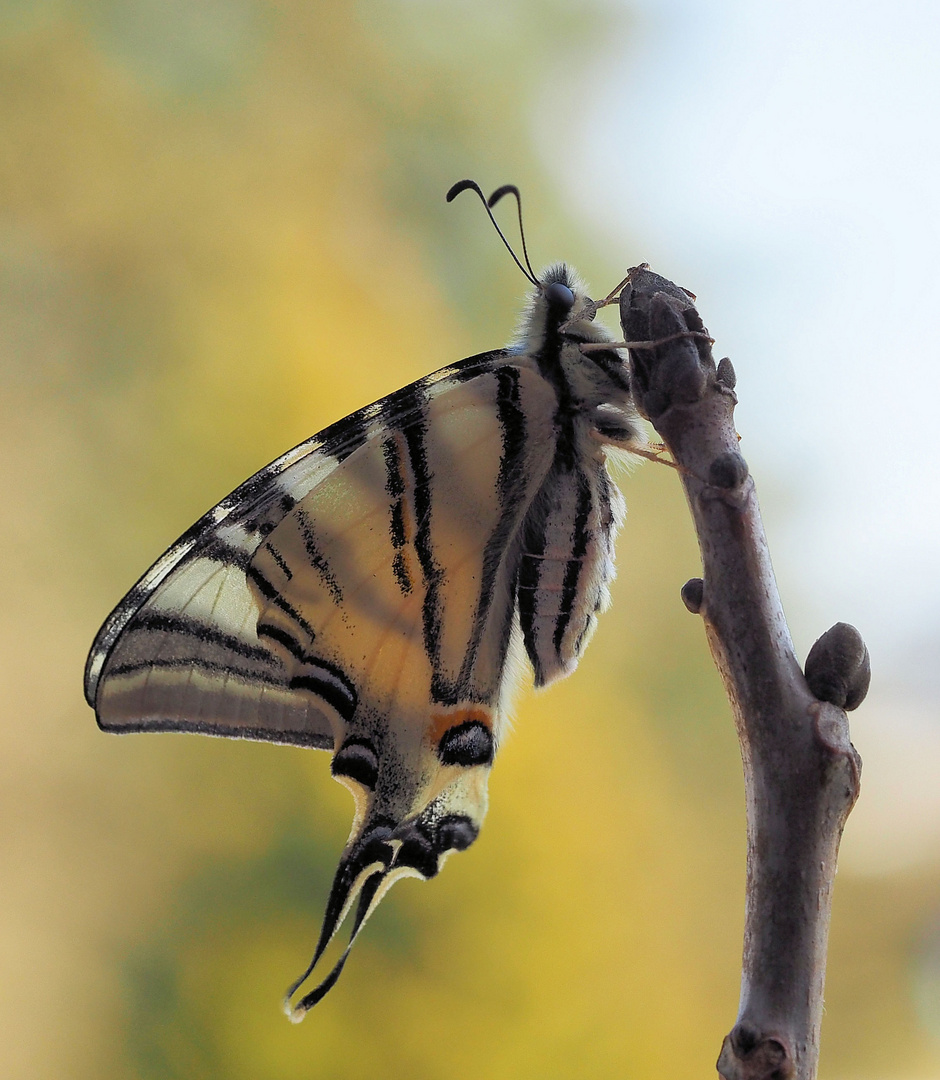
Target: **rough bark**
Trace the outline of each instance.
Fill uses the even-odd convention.
[[[677,465],[693,517],[701,552],[704,575],[685,584],[681,596],[689,609],[702,615],[709,645],[730,700],[740,742],[745,776],[747,824],[746,918],[740,1005],[737,1021],[723,1043],[717,1065],[723,1080],[812,1080],[816,1074],[831,897],[841,832],[859,791],[860,759],[850,741],[845,708],[854,708],[866,695],[870,671],[867,651],[855,628],[838,623],[817,642],[808,659],[805,677],[797,661],[776,586],[753,481],[741,453],[733,421],[735,375],[729,360],[714,365],[710,340],[694,305],[694,296],[641,266],[632,270],[619,296],[621,319],[632,362],[634,393],[638,406],[656,428]]]

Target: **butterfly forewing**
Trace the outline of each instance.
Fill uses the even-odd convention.
[[[156,725],[157,718],[139,714],[132,724],[129,711],[125,722],[107,708],[103,683],[127,664],[153,659],[172,660],[172,651],[158,656],[149,646],[160,647],[160,640],[137,638],[148,622],[154,632],[161,629],[152,613],[162,612],[164,634],[198,638],[207,663],[213,646],[218,648],[217,659],[224,662],[248,648],[250,659],[260,659],[251,626],[255,605],[245,572],[262,541],[293,507],[354,452],[383,432],[386,418],[396,423],[407,423],[411,386],[384,400],[358,411],[303,443],[257,473],[198,521],[146,572],[102,626],[91,649],[86,667],[85,690],[87,699],[96,709],[102,728],[138,729]],[[475,356],[420,381],[433,393],[444,392],[450,383],[470,378],[502,352]],[[171,627],[170,616],[185,611],[190,611],[190,620]],[[254,737],[275,738],[273,732],[256,732]]]
[[[232,513],[164,577],[124,627],[105,664],[96,697],[100,723],[107,728],[176,728],[331,746],[361,701],[379,718],[403,711],[427,715],[432,701],[448,707],[465,700],[495,703],[501,685],[512,618],[512,588],[520,522],[551,462],[551,440],[524,439],[526,422],[551,430],[552,395],[529,361],[498,364],[493,356],[488,371],[475,364],[441,379],[423,380],[376,407],[362,443],[339,461],[327,441],[269,481],[265,496],[240,515]]]

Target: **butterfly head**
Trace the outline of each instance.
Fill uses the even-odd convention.
[[[551,266],[542,274],[538,280],[535,296],[535,302],[542,310],[545,316],[554,320],[559,320],[559,325],[567,320],[579,301],[583,299],[583,285],[574,272],[567,264],[559,263]]]
[[[549,268],[541,278],[537,294],[544,306],[546,315],[563,322],[568,319],[583,291],[581,284],[569,267],[565,264],[556,264]]]
[[[551,338],[565,342],[596,342],[610,340],[610,335],[604,326],[593,321],[597,306],[589,297],[584,284],[573,268],[562,262],[550,266],[535,279],[535,287],[531,292],[519,326],[516,349],[531,354],[539,352]]]

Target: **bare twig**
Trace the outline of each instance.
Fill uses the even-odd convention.
[[[689,293],[641,266],[632,271],[619,299],[625,341],[659,342],[656,347],[631,351],[634,391],[639,408],[651,420],[676,461],[696,527],[705,573],[685,585],[681,593],[687,608],[702,615],[709,645],[731,701],[744,762],[748,833],[746,913],[741,996],[738,1019],[722,1046],[717,1068],[724,1080],[812,1080],[816,1073],[831,896],[841,831],[858,793],[861,762],[850,741],[845,709],[859,705],[867,690],[870,671],[867,651],[857,631],[840,622],[818,641],[808,658],[805,678],[798,665],[776,587],[753,482],[739,448],[733,421],[735,375],[727,358],[715,367],[707,334]]]

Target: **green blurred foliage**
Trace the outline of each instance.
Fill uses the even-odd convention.
[[[621,47],[630,23],[616,7],[522,2],[157,0],[37,1],[0,8],[0,465],[6,509],[0,775],[4,981],[0,1029],[8,1078],[210,1078],[683,1076],[709,1073],[735,1011],[743,902],[743,801],[735,735],[697,623],[679,604],[678,585],[698,569],[694,540],[672,475],[648,465],[624,480],[630,504],[613,604],[577,676],[545,694],[525,694],[491,782],[491,814],[479,842],[430,885],[400,884],[371,921],[339,986],[298,1029],[279,1014],[281,994],[308,959],[351,811],[347,794],[329,779],[326,755],[278,747],[170,736],[104,737],[79,696],[83,657],[101,618],[151,560],[205,509],[263,463],[338,417],[437,367],[508,339],[524,284],[471,201],[445,206],[443,192],[463,175],[522,184],[536,262],[564,254],[606,290],[620,275],[562,212],[532,145],[536,111],[577,120],[568,92],[597,49]],[[889,879],[874,886],[841,877],[837,893],[824,1058],[830,1075],[926,1075],[940,1064],[923,999],[937,981],[934,952],[912,969],[937,882]]]

